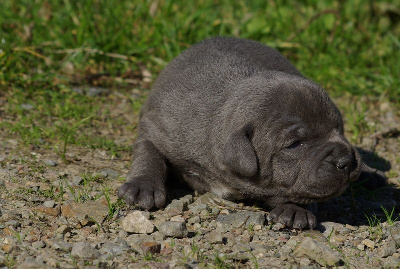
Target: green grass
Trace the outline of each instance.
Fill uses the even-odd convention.
[[[90,97],[77,93],[72,89],[76,85],[95,85],[125,92],[134,87],[147,92],[148,86],[140,84],[132,86],[132,81],[142,79],[142,70],[149,70],[154,78],[169,61],[191,45],[203,39],[218,35],[235,36],[257,40],[277,48],[295,64],[299,70],[325,87],[332,96],[341,96],[345,94],[383,96],[396,104],[400,99],[400,6],[378,1],[359,0],[339,1],[248,1],[208,0],[192,1],[154,0],[150,1],[128,0],[85,0],[81,1],[67,0],[2,0],[0,4],[0,98],[5,98],[5,118],[0,121],[0,128],[19,136],[25,145],[54,148],[65,157],[63,145],[72,144],[104,149],[114,156],[129,149],[116,145],[111,138],[86,132],[87,129],[101,129],[100,122],[108,116],[110,112],[100,110],[108,100],[105,96]],[[367,127],[360,117],[354,116],[349,120],[355,137]],[[135,114],[145,99],[138,97],[130,100]],[[66,135],[66,131],[80,123],[79,129]],[[121,121],[117,127],[127,127]],[[33,105],[32,109],[26,108],[26,104]],[[352,115],[351,108],[346,114]],[[86,121],[82,120],[94,115]]]

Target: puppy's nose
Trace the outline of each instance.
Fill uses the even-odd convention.
[[[346,155],[348,156],[345,156],[338,160],[336,164],[336,167],[341,170],[346,169],[347,169],[351,166],[353,161],[353,157],[350,155]]]

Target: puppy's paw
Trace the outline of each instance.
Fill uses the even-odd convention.
[[[311,212],[301,207],[294,204],[283,204],[277,206],[269,213],[268,220],[274,223],[280,223],[284,225],[289,228],[302,229],[308,229],[306,228],[313,229],[317,223],[316,218]]]
[[[151,180],[144,178],[139,177],[132,179],[120,186],[118,190],[118,197],[124,199],[127,204],[132,205],[136,204],[140,207],[144,209],[148,210],[155,207],[160,208],[164,206],[166,201],[166,193],[165,186],[161,183]]]

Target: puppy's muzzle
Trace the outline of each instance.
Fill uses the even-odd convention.
[[[336,167],[338,171],[338,172],[346,174],[348,177],[357,167],[358,163],[355,154],[354,150],[346,145],[339,143],[335,143],[335,144],[330,154],[326,159],[325,161]],[[352,178],[349,179],[352,180]]]

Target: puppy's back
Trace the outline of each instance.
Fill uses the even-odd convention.
[[[272,71],[279,71],[298,76],[303,76],[292,64],[276,50],[254,41],[227,37],[217,37],[200,42],[182,53],[170,63],[161,73],[155,83],[146,105],[143,110],[143,117],[148,118],[141,122],[141,127],[157,147],[166,155],[174,155],[178,159],[196,159],[196,156],[202,156],[202,152],[207,149],[204,145],[209,145],[211,130],[218,123],[214,122],[214,116],[219,114],[220,109],[232,93],[233,85],[244,79],[261,72]]]

